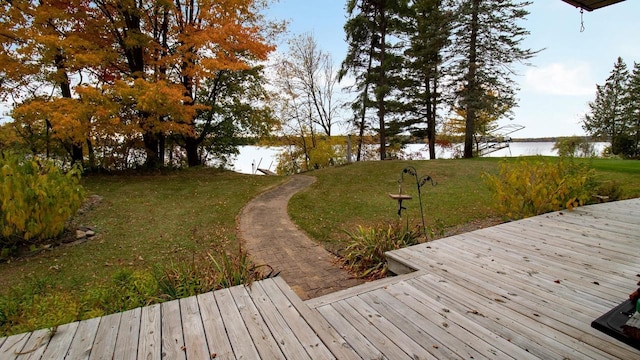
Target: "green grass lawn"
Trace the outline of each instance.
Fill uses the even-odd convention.
[[[97,229],[98,236],[94,239],[77,245],[58,247],[35,256],[0,264],[0,294],[6,293],[10,287],[38,277],[46,277],[62,290],[75,291],[109,279],[122,267],[134,269],[149,269],[156,265],[185,262],[204,257],[209,253],[214,254],[237,247],[235,218],[247,201],[259,193],[283,180],[277,177],[254,176],[218,171],[211,169],[195,169],[160,175],[138,175],[90,176],[83,179],[83,184],[90,194],[102,195],[103,200],[90,211],[76,219],[77,223]]]
[[[117,277],[122,270],[149,271],[157,266],[175,268],[206,258],[210,254],[217,258],[226,250],[237,250],[236,218],[242,208],[252,197],[286,179],[279,177],[255,176],[205,169],[191,169],[155,175],[100,175],[83,178],[83,183],[89,193],[102,196],[103,200],[92,209],[75,219],[76,223],[95,228],[98,237],[80,244],[59,246],[36,255],[0,264],[0,324],[4,313],[2,296],[11,296],[13,287],[33,284],[27,293],[38,295],[43,288],[70,297],[79,298]],[[468,160],[401,161],[365,162],[310,172],[318,179],[315,184],[293,197],[289,205],[289,212],[294,221],[314,239],[333,251],[344,249],[348,239],[344,231],[352,231],[359,225],[367,226],[397,219],[397,203],[388,197],[388,193],[398,193],[398,180],[405,166],[414,166],[420,177],[429,175],[437,182],[437,186],[425,185],[422,189],[422,200],[427,226],[436,229],[448,229],[475,223],[484,225],[501,221],[491,204],[491,193],[481,177],[483,173],[497,173],[501,159],[482,158]],[[616,181],[621,185],[623,198],[640,197],[640,161],[598,160],[590,160],[601,181]],[[421,221],[415,179],[405,173],[402,192],[413,196],[413,200],[405,202],[407,209],[403,214],[416,224]],[[55,298],[52,306],[65,299]],[[19,328],[38,327],[40,323]]]
[[[496,172],[498,161],[491,159],[467,160],[405,161],[365,162],[343,167],[325,169],[312,173],[318,180],[310,189],[294,196],[289,204],[289,211],[292,218],[315,239],[336,252],[344,247],[346,238],[345,230],[352,231],[359,225],[371,225],[384,221],[391,221],[397,218],[398,203],[387,195],[399,192],[398,180],[406,166],[414,166],[419,177],[430,175],[437,183],[436,187],[428,183],[421,188],[423,209],[427,227],[449,227],[496,216],[490,205],[491,196],[481,178],[483,172]],[[401,192],[410,195],[414,198],[402,204],[408,209],[402,215],[407,216],[414,222],[420,222],[420,211],[415,178],[405,173]]]
[[[494,223],[499,216],[492,207],[492,196],[482,177],[483,173],[497,174],[501,161],[517,162],[517,158],[478,158],[469,160],[460,159],[425,161],[393,161],[356,163],[348,166],[324,169],[312,173],[318,180],[311,188],[294,196],[289,205],[289,212],[294,221],[312,237],[334,252],[344,248],[348,239],[345,231],[352,231],[359,225],[372,225],[397,218],[397,202],[388,197],[388,193],[398,193],[398,180],[405,166],[413,166],[420,177],[429,175],[437,182],[436,186],[426,185],[421,188],[423,208],[427,228],[448,229],[472,223]],[[596,159],[578,159],[590,163],[595,170],[600,181],[617,181],[622,189],[622,198],[640,197],[640,161]],[[415,223],[421,222],[415,179],[405,174],[402,192],[413,196],[412,200],[403,203],[407,209],[402,215],[407,216]],[[547,161],[556,161],[558,157],[546,157]]]

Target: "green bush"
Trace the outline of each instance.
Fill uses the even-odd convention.
[[[596,183],[595,178],[595,170],[591,169],[586,163],[579,163],[570,158],[562,158],[555,162],[539,160],[520,160],[515,163],[502,162],[498,176],[484,174],[485,179],[493,193],[494,203],[498,212],[509,219],[518,219],[564,209],[571,209],[581,205],[590,200],[595,191]]]
[[[0,245],[4,248],[11,247],[25,243],[35,244],[47,239],[57,237],[64,231],[65,223],[80,207],[84,198],[84,191],[80,183],[80,168],[76,167],[65,173],[51,162],[34,158],[26,158],[8,153],[0,153]]]
[[[593,144],[583,137],[573,136],[571,137],[566,137],[558,138],[552,149],[557,151],[560,157],[592,157],[596,156],[595,148]]]
[[[596,195],[608,197],[607,198],[608,201],[616,201],[621,199],[622,197],[623,190],[622,186],[620,182],[616,180],[612,180],[610,181],[604,181],[599,184],[596,191]]]
[[[348,246],[345,249],[343,256],[345,263],[350,269],[358,273],[360,277],[366,277],[377,278],[384,277],[387,273],[387,263],[384,253],[388,251],[394,250],[408,246],[414,245],[420,242],[421,234],[418,228],[410,229],[408,225],[403,225],[398,221],[394,223],[375,226],[377,227],[366,228],[360,225],[355,232],[346,232],[350,239]]]

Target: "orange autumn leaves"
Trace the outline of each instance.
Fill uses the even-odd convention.
[[[176,134],[195,137],[198,130],[194,123],[197,113],[207,107],[196,103],[196,93],[207,79],[212,79],[221,71],[233,71],[249,69],[275,49],[263,36],[268,26],[257,11],[262,1],[246,0],[204,0],[189,2],[162,0],[81,0],[57,1],[13,0],[0,3],[0,97],[12,100],[15,105],[12,114],[16,125],[44,131],[48,127],[52,137],[80,147],[86,142],[100,143],[100,137],[141,137],[146,134],[161,136]]]

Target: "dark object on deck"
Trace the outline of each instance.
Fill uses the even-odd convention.
[[[632,338],[623,333],[623,327],[634,313],[635,313],[636,309],[635,303],[630,300],[627,300],[614,308],[591,323],[592,327],[629,345],[640,350],[640,341]]]
[[[562,0],[565,2],[574,6],[585,10],[590,11],[604,7],[620,2],[625,0]]]

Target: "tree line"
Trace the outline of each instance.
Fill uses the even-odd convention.
[[[427,138],[434,159],[436,134],[444,120],[440,114],[444,105],[453,107],[460,116],[465,136],[465,157],[473,156],[472,137],[500,116],[507,115],[516,102],[513,65],[531,58],[536,52],[522,47],[522,41],[528,33],[520,24],[530,3],[507,0],[346,0],[347,19],[344,27],[349,50],[339,69],[334,69],[330,55],[319,49],[311,36],[300,36],[289,41],[290,56],[276,60],[270,81],[264,65],[275,49],[274,38],[284,30],[284,24],[267,20],[262,13],[269,3],[262,0],[202,0],[198,1],[118,0],[72,0],[68,1],[13,0],[0,2],[0,96],[13,104],[10,123],[0,127],[0,147],[26,149],[32,153],[81,163],[88,167],[115,169],[137,166],[158,167],[166,164],[197,165],[233,154],[243,138],[288,132],[302,150],[306,169],[314,162],[313,149],[331,150],[331,130],[343,105],[335,96],[338,80],[353,79],[352,124],[358,138],[358,161],[364,139],[373,132],[379,137],[381,159],[387,158],[386,146],[406,133]]]
[[[271,33],[280,31],[281,25],[266,21],[260,12],[266,4],[262,1],[244,0],[157,1],[151,0],[78,0],[62,1],[13,0],[0,2],[0,95],[13,103],[11,129],[3,129],[4,141],[40,154],[69,158],[74,162],[88,162],[88,167],[127,168],[140,161],[149,167],[161,166],[176,154],[189,166],[201,164],[211,152],[227,153],[241,134],[259,134],[268,130],[275,121],[265,103],[264,81],[259,65],[275,48],[268,40]]]
[[[447,124],[451,127],[460,129],[464,137],[464,157],[473,157],[474,135],[487,132],[489,123],[509,114],[516,103],[515,93],[518,89],[511,77],[515,73],[514,65],[528,61],[537,51],[523,48],[522,42],[529,32],[520,24],[528,13],[526,8],[531,2],[506,0],[400,0],[348,0],[347,5],[348,18],[345,28],[349,49],[340,71],[340,77],[353,76],[356,81],[353,89],[358,95],[352,104],[353,120],[361,137],[368,128],[375,128],[379,136],[381,160],[387,157],[386,145],[392,142],[395,135],[402,133],[424,134],[427,139],[431,158],[435,158],[436,134],[442,123],[450,122],[439,115],[444,105],[453,110],[460,116],[460,124]]]
[[[634,62],[633,70],[629,72],[625,63],[619,56],[610,74],[603,85],[596,85],[596,95],[594,100],[589,103],[589,111],[585,116],[583,122],[583,129],[590,135],[597,139],[609,141],[611,145],[609,149],[612,154],[628,158],[640,158],[640,63]]]

